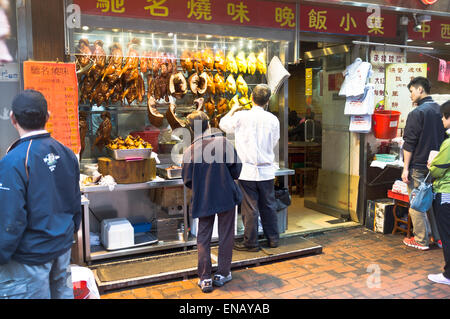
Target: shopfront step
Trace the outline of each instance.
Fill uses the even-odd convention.
[[[197,275],[197,249],[188,251],[166,254],[155,256],[96,265],[90,267],[94,273],[97,285],[101,294],[108,291],[176,279],[181,279]],[[246,267],[274,261],[303,256],[318,254],[322,253],[322,246],[318,245],[311,241],[299,236],[280,238],[280,245],[276,248],[269,248],[262,242],[262,249],[258,252],[245,252],[233,250],[232,268]],[[218,246],[214,246],[211,250],[213,269],[214,272],[217,267]]]

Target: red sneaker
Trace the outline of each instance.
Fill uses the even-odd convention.
[[[412,247],[421,250],[428,250],[429,248],[429,246],[425,246],[420,244],[415,241],[414,237],[409,237],[411,238],[405,238],[403,241],[404,244],[410,247]]]

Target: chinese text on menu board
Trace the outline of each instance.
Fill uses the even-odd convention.
[[[399,128],[404,128],[408,114],[413,108],[409,90],[407,86],[413,78],[420,76],[427,77],[427,63],[400,63],[398,64],[391,64],[386,67],[386,95],[385,108],[388,110],[393,110],[401,112]]]
[[[69,148],[73,150],[75,154],[79,153],[81,148],[80,143],[78,113],[78,87],[76,73],[76,68],[74,63],[60,63],[42,62],[26,61],[24,64],[24,89],[33,89],[41,92],[46,98],[50,115],[49,121],[47,123],[46,128],[54,138]]]

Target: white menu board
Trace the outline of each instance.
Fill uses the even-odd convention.
[[[390,49],[387,51],[382,47],[377,47],[376,49],[371,51],[370,57],[370,61],[372,65],[372,69],[373,73],[370,79],[370,83],[374,84],[374,98],[375,108],[378,104],[382,107],[384,106],[385,92],[385,69],[386,65],[394,63],[406,63],[404,54],[400,50]]]
[[[400,120],[398,128],[404,128],[408,114],[413,108],[410,96],[410,93],[407,86],[413,78],[420,76],[427,77],[427,63],[401,63],[399,64],[389,64],[386,68],[386,74],[385,109],[399,111],[401,112]]]

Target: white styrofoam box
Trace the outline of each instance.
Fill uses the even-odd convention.
[[[134,246],[134,229],[128,219],[124,218],[116,218],[112,219],[108,219],[102,220],[101,225],[101,240],[103,245],[107,250],[111,250]]]
[[[191,234],[194,236],[197,236],[198,226],[198,218],[192,218],[192,215],[190,215]],[[217,239],[218,237],[218,219],[216,214],[213,228],[212,239]],[[235,206],[235,218],[234,231],[234,235],[237,235],[237,220],[238,210],[238,206]]]

